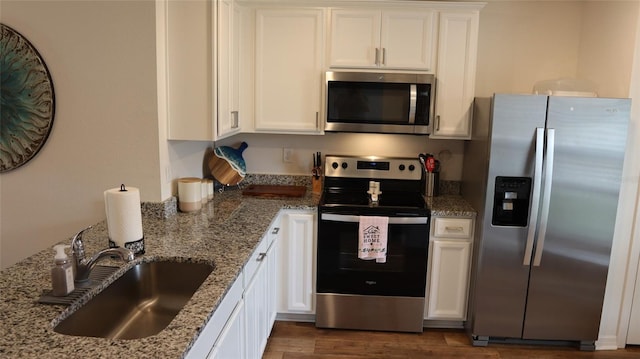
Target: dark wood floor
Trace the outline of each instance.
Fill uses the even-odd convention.
[[[427,329],[421,334],[318,329],[312,323],[278,322],[274,325],[263,359],[288,359],[301,358],[328,359],[347,358],[352,359],[377,358],[454,358],[458,359],[479,358],[501,359],[506,358],[535,358],[554,359],[595,358],[599,359],[640,358],[640,346],[632,346],[622,350],[608,351],[582,352],[574,348],[556,347],[546,347],[491,343],[488,347],[473,347],[465,333],[461,330],[439,329]]]

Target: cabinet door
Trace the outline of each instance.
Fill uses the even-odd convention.
[[[196,140],[211,141],[214,135],[213,118],[216,114],[214,96],[211,85],[215,78],[211,55],[214,44],[211,23],[212,13],[216,13],[212,2],[198,1],[170,1],[166,0],[158,3],[158,24],[160,41],[159,54],[158,88],[159,94],[159,113],[166,115],[168,126],[168,140]]]
[[[430,282],[428,290],[428,298],[427,319],[449,319],[466,320],[466,313],[468,286],[469,266],[471,247],[471,243],[467,241],[439,240],[433,240],[431,244],[430,277]]]
[[[198,337],[189,350],[185,357],[189,359],[199,359],[205,357],[214,350],[216,345],[220,342],[220,338],[231,318],[238,305],[242,300],[244,290],[243,283],[243,275],[241,274],[234,282],[223,297],[220,303],[213,313],[211,317],[207,322]]]
[[[383,11],[381,20],[382,24],[380,45],[381,57],[379,61],[381,66],[390,69],[413,69],[434,72],[434,66],[435,44],[434,11]]]
[[[264,262],[261,263],[248,287],[245,290],[244,299],[245,303],[246,325],[245,331],[246,347],[246,358],[261,358],[263,349],[267,339],[265,335],[268,319],[266,300],[267,296],[267,285],[266,280],[268,272]]]
[[[217,342],[207,357],[209,359],[220,359],[243,358],[245,357],[245,343],[244,339],[245,331],[245,312],[244,301],[241,300],[237,305],[223,330],[220,335]]]
[[[218,10],[218,74],[217,79],[218,93],[217,122],[217,139],[227,137],[240,131],[239,115],[239,42],[240,18],[237,14],[237,10],[233,0],[222,0],[217,2]]]
[[[279,279],[280,283],[278,313],[300,313],[311,314],[315,313],[314,299],[315,293],[315,212],[295,211],[286,214],[282,220],[286,230],[281,239],[279,267]]]
[[[380,38],[380,11],[376,10],[365,10],[359,9],[355,10],[339,9],[331,10],[330,58],[330,67],[336,67],[359,68],[376,68],[378,65]],[[403,38],[403,43],[407,40]]]
[[[632,307],[630,315],[629,325],[627,337],[626,344],[640,345],[640,263],[639,266],[636,281],[634,294],[633,296]]]
[[[472,107],[474,95],[477,49],[478,25],[478,12],[440,12],[440,19],[436,76],[437,80],[436,89],[436,117],[431,138],[450,138],[469,139],[471,135],[471,125]]]
[[[322,66],[325,21],[323,9],[257,9],[256,13],[255,96],[255,131],[260,132],[289,133],[301,133],[318,132],[320,127]]]
[[[277,237],[272,244],[267,256],[267,324],[265,337],[268,338],[275,322],[277,311],[278,283],[279,285],[278,274],[279,250],[280,241]]]

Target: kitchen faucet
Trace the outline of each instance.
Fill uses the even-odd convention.
[[[105,256],[116,255],[121,259],[126,262],[132,261],[134,258],[134,254],[131,250],[122,247],[108,248],[101,250],[87,260],[85,257],[84,244],[82,238],[84,232],[92,228],[92,225],[75,234],[72,239],[71,245],[72,251],[72,264],[74,269],[76,285],[81,287],[84,285],[88,284],[89,278],[88,279],[89,274],[98,261]]]

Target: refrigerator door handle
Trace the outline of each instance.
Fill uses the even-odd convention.
[[[533,266],[540,266],[543,252],[548,220],[550,201],[551,188],[553,173],[555,142],[555,129],[547,129],[547,141],[546,148],[547,146],[544,179],[544,190],[542,200],[540,228],[536,249],[533,262]]]
[[[543,152],[544,154],[544,128],[536,128],[535,162],[534,166],[533,187],[531,210],[529,220],[529,225],[524,257],[523,262],[523,266],[530,266],[533,251],[533,247],[538,218],[538,211],[540,203],[540,195],[542,184]]]

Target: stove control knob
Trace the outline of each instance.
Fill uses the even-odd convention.
[[[338,164],[337,162],[333,162],[332,165],[331,165],[333,169],[337,169],[338,168]]]
[[[399,166],[399,170],[402,171],[406,170],[405,169],[405,165],[404,164],[400,164]]]
[[[347,169],[348,165],[346,162],[343,162],[341,166],[343,169]]]
[[[415,166],[414,165],[410,165],[409,168],[410,171],[414,171],[415,170]]]

